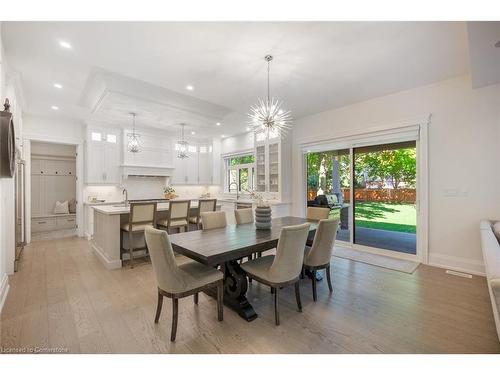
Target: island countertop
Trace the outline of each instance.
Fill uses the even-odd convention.
[[[130,214],[130,206],[126,206],[123,204],[118,204],[116,205],[102,205],[93,207],[94,211],[96,211],[108,215],[113,215]],[[157,204],[157,211],[168,211],[169,207],[169,202],[162,202]],[[198,201],[192,199],[190,208],[198,208]],[[217,206],[220,210],[220,206],[218,203]]]

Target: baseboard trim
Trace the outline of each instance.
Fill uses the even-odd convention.
[[[118,269],[122,268],[122,261],[120,260],[111,260],[107,258],[105,254],[96,244],[92,239],[90,243],[95,253],[99,259],[108,270]]]
[[[0,282],[0,313],[1,315],[10,287],[7,274],[4,274],[2,279]]]
[[[485,269],[484,264],[482,261],[467,259],[469,258],[457,257],[438,253],[434,253],[430,252],[429,255],[429,260],[428,265],[429,265],[445,269],[448,269],[461,272],[468,273],[479,276],[485,276]]]

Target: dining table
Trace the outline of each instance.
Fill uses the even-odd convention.
[[[251,321],[258,317],[256,313],[246,296],[248,289],[248,280],[245,273],[240,266],[241,260],[258,253],[276,248],[283,227],[306,223],[310,223],[310,232],[315,232],[317,225],[317,221],[299,217],[287,216],[272,219],[271,229],[257,229],[254,223],[231,225],[221,228],[206,230],[200,230],[177,233],[169,235],[174,252],[185,256],[203,264],[220,268],[224,275],[224,304],[236,312],[247,321]],[[215,292],[208,291],[207,294],[215,296]]]

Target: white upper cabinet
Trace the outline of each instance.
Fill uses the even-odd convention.
[[[174,170],[171,183],[177,185],[198,185],[196,184],[205,185],[212,184],[213,176],[213,161],[212,145],[208,143],[194,143],[190,142],[188,150],[188,157],[184,159],[177,158],[177,151],[175,151],[175,143],[174,146]]]
[[[86,181],[87,184],[118,184],[121,182],[120,169],[120,143],[120,131],[115,129],[97,128],[88,128],[86,139],[86,155],[85,159]]]
[[[290,190],[291,163],[291,159],[289,139],[285,138],[281,138],[277,132],[270,132],[268,136],[264,130],[255,134],[256,175],[255,178],[255,190],[264,194],[267,199],[277,200],[281,201],[288,198]]]

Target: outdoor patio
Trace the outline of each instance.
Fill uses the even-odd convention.
[[[361,245],[396,251],[398,252],[410,254],[416,254],[416,233],[409,233],[392,231],[377,229],[358,227],[355,232],[355,243]],[[337,240],[349,242],[349,230],[345,229],[339,229],[337,233]]]

